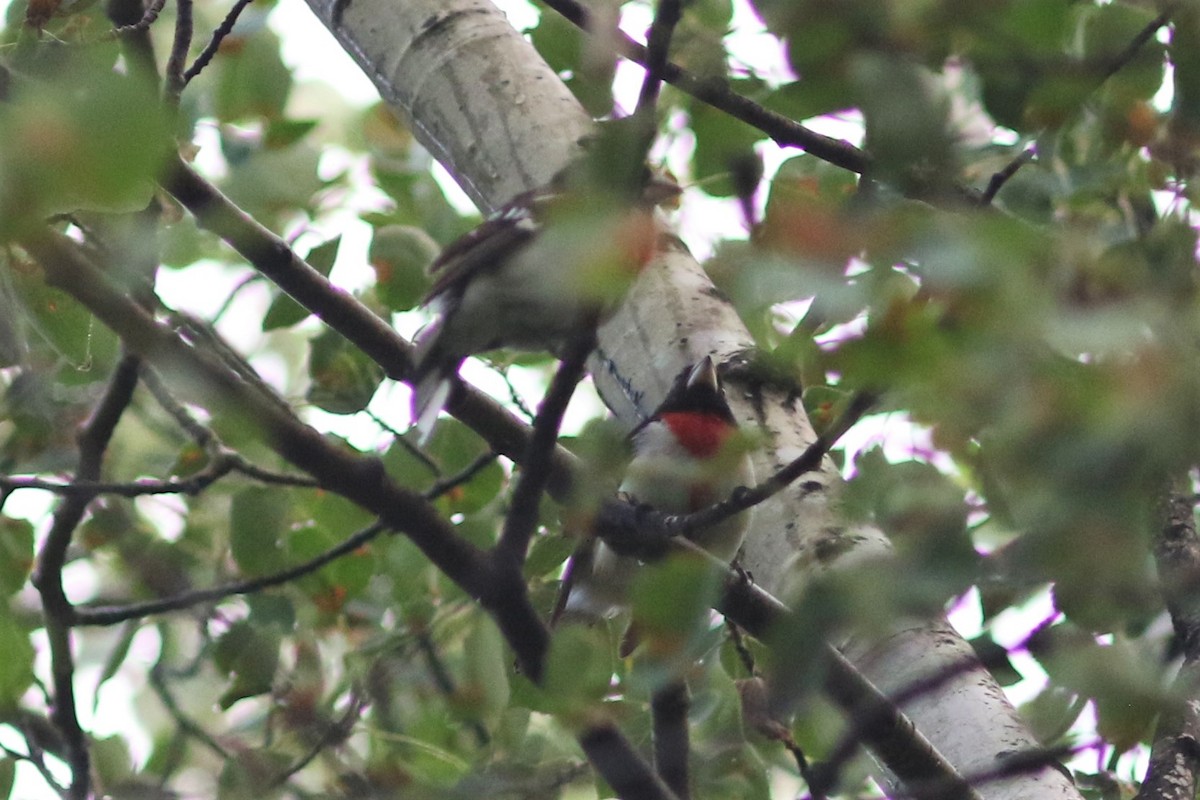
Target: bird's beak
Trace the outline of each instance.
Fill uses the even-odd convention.
[[[667,176],[659,174],[651,174],[643,189],[642,200],[649,206],[668,205],[682,194],[682,189],[677,182]]]
[[[694,365],[688,377],[687,384],[688,389],[693,389],[702,386],[707,386],[715,390],[719,390],[719,380],[714,362],[711,356],[706,356]]]

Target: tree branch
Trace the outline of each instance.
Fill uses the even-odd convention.
[[[66,498],[54,512],[52,524],[38,557],[37,568],[31,580],[41,596],[47,636],[50,648],[53,685],[53,708],[50,719],[62,735],[72,776],[67,796],[75,800],[86,800],[90,794],[90,759],[85,735],[78,720],[74,688],[74,666],[70,628],[74,610],[62,584],[62,572],[72,537],[93,496],[85,494]],[[80,454],[76,475],[87,481],[99,478],[103,457],[116,426],[130,403],[138,378],[139,358],[128,352],[117,364],[103,397],[77,436]]]
[[[242,12],[254,0],[236,0],[230,11],[214,31],[209,41],[190,67],[183,73],[181,89],[189,83],[203,71],[211,61],[217,52],[222,42],[232,31],[238,18]]]
[[[411,371],[412,346],[389,325],[298,257],[284,241],[266,229],[180,160],[171,162],[161,185],[193,213],[198,223],[224,240],[266,277],[367,355],[393,380],[406,380]],[[530,428],[485,394],[462,383],[451,394],[446,410],[486,439],[494,451],[520,463],[528,446]],[[547,490],[558,499],[566,498],[577,460],[562,447],[556,448]]]
[[[842,414],[797,457],[768,478],[752,488],[745,488],[706,508],[684,515],[668,515],[648,507],[637,508],[635,516],[630,516],[628,505],[614,498],[602,504],[599,513],[599,524],[610,530],[606,542],[620,554],[632,549],[634,555],[646,555],[642,551],[649,545],[658,553],[665,549],[667,539],[676,536],[687,538],[695,532],[719,523],[774,496],[800,477],[819,468],[824,457],[836,443],[871,407],[876,399],[873,394],[861,392],[854,396]]]
[[[732,91],[724,80],[715,78],[698,78],[675,64],[668,62],[663,66],[662,79],[697,99],[760,130],[782,147],[796,147],[832,164],[859,174],[869,170],[870,156],[847,142],[820,134],[782,115],[768,109]],[[583,30],[591,32],[594,26],[590,12],[576,0],[546,0],[546,4]],[[647,48],[617,30],[616,41],[620,54],[634,62],[647,67],[648,61]]]
[[[1171,491],[1162,504],[1162,520],[1153,550],[1163,594],[1177,637],[1182,645],[1184,660],[1173,686],[1175,702],[1161,713],[1154,735],[1147,772],[1136,800],[1194,800],[1200,768],[1200,592],[1200,537],[1197,533],[1194,507],[1189,486],[1186,491]]]
[[[21,244],[42,266],[50,283],[71,294],[165,376],[188,388],[188,395],[218,414],[244,419],[266,445],[297,467],[312,474],[322,486],[379,515],[381,524],[403,531],[440,571],[475,599],[491,614],[515,655],[520,668],[534,683],[540,682],[549,641],[548,631],[530,602],[519,570],[497,569],[485,553],[457,533],[424,498],[392,481],[378,459],[349,453],[298,420],[278,398],[265,396],[260,385],[247,383],[226,364],[184,341],[177,332],[159,323],[107,281],[106,273],[95,266],[73,241],[53,231],[45,230],[22,238]],[[600,721],[580,732],[580,740],[586,752],[597,754],[593,762],[609,783],[637,790],[627,798],[670,799],[670,793],[658,782],[649,766],[609,722]]]
[[[637,103],[635,114],[653,118],[666,65],[668,64],[670,43],[675,29],[682,17],[682,0],[659,0],[653,22],[648,33],[645,64],[646,72]]]
[[[688,718],[690,699],[686,681],[679,679],[670,682],[653,693],[651,703],[655,768],[658,774],[679,800],[689,800],[691,796],[689,784],[689,760],[690,756]]]
[[[571,342],[538,411],[522,466],[521,476],[512,494],[511,503],[495,552],[497,557],[518,569],[524,561],[529,544],[537,525],[539,501],[548,481],[558,434],[568,404],[585,372],[586,361],[595,344],[594,330],[589,329]]]

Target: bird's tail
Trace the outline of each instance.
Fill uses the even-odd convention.
[[[446,352],[440,335],[442,328],[440,319],[429,325],[418,335],[413,357],[414,361],[412,407],[413,424],[417,432],[420,445],[427,442],[439,415],[449,398],[455,376],[464,358]]]

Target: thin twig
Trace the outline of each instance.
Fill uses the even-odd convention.
[[[218,741],[182,710],[166,682],[164,664],[160,659],[150,669],[148,678],[151,688],[169,715],[174,721],[179,732],[198,741],[211,751],[223,762],[231,758],[230,754]]]
[[[701,78],[668,61],[663,70],[662,79],[695,98],[760,130],[782,147],[799,147],[812,155],[835,165],[860,174],[868,170],[870,163],[870,155],[845,141],[820,134],[776,112],[771,111],[731,90],[725,81]],[[546,4],[585,31],[593,31],[593,20],[589,11],[576,0],[546,0]],[[628,59],[644,66],[647,62],[646,48],[617,30],[616,39],[619,52]]]
[[[638,507],[633,515],[637,520],[630,519],[629,504],[615,498],[602,504],[597,519],[599,525],[607,529],[604,540],[618,552],[644,556],[663,551],[671,537],[684,538],[695,532],[719,523],[774,496],[800,477],[818,468],[823,458],[847,430],[855,424],[871,407],[877,399],[873,393],[859,392],[850,401],[844,412],[797,457],[768,478],[752,488],[738,488],[730,497],[701,510],[687,514],[675,515],[664,514],[646,506]]]
[[[184,609],[221,600],[231,596],[255,593],[264,589],[284,584],[311,573],[342,556],[354,552],[388,529],[384,523],[376,522],[315,557],[295,566],[269,575],[216,587],[192,591],[167,598],[119,606],[75,607],[72,622],[76,626],[107,626],[142,617]]]
[[[253,0],[236,0],[235,4],[213,33],[211,39],[182,77],[183,87],[201,73],[207,66],[217,52],[221,43],[232,31],[238,18],[242,12]]]
[[[434,499],[447,493],[457,487],[467,483],[498,458],[497,453],[489,452],[481,455],[456,474],[437,481],[428,488],[424,493],[427,499]]]
[[[563,416],[578,384],[585,372],[586,361],[595,344],[595,331],[589,328],[586,332],[575,337],[570,344],[539,409],[522,466],[521,475],[512,494],[510,509],[495,549],[495,557],[512,564],[523,564],[529,543],[536,529],[539,503],[552,469],[552,458]]]
[[[170,53],[165,70],[165,101],[170,108],[178,107],[180,95],[186,84],[183,74],[184,66],[191,44],[193,32],[193,9],[192,0],[176,0],[176,22],[174,36]]]
[[[308,751],[271,781],[268,788],[275,788],[283,785],[315,759],[326,747],[347,739],[366,705],[365,699],[352,687],[348,706],[340,719],[330,722]]]
[[[1169,7],[1145,26],[1129,43],[1123,51],[1119,54],[1107,65],[1100,81],[1102,83],[1117,74],[1135,58],[1143,46],[1153,38],[1161,28],[1169,23],[1174,9]]]
[[[157,19],[165,5],[166,0],[154,0],[146,9],[140,20],[133,24],[117,26],[110,31],[108,35],[114,39],[128,34],[146,31]]]
[[[980,198],[980,204],[986,206],[991,204],[1002,187],[1024,166],[1032,161],[1036,156],[1036,148],[1031,146],[1023,151],[1001,170],[993,174],[988,184]]]

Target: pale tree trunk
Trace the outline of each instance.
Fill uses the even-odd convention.
[[[410,123],[420,142],[440,160],[484,210],[493,209],[520,191],[546,182],[577,150],[580,139],[590,131],[592,123],[564,85],[494,6],[481,0],[308,0],[311,7],[377,86],[382,97]],[[673,376],[686,364],[708,353],[726,361],[750,347],[750,338],[743,324],[687,252],[671,252],[636,285],[625,305],[600,333],[600,348],[592,363],[593,377],[605,401],[620,418],[631,423],[657,404]],[[966,777],[994,773],[1006,758],[1038,747],[989,673],[974,660],[970,647],[941,619],[896,629],[888,638],[850,644],[844,649],[866,676],[889,694],[924,681],[930,687],[902,706],[919,731]],[[845,530],[834,508],[841,479],[828,458],[822,469],[758,508],[745,550],[744,565],[765,588],[779,593],[809,570],[828,569],[821,553],[838,551],[846,559],[887,552],[888,544],[876,529]],[[734,375],[727,392],[741,423],[762,428],[769,438],[755,465],[759,477],[768,475],[800,453],[816,438],[797,397],[786,389],[753,384]],[[1070,780],[1056,768],[1046,767],[978,785],[979,794],[990,799],[1079,797]]]

